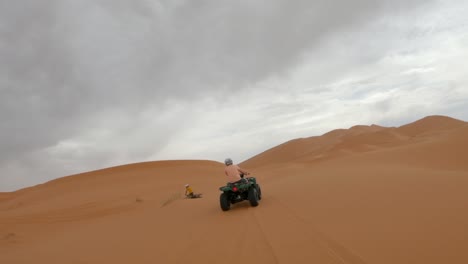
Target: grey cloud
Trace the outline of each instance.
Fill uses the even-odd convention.
[[[68,104],[73,101],[68,99],[74,94],[74,90],[68,87],[67,82],[73,81],[69,67],[72,63],[68,59],[65,48],[60,42],[60,38],[52,26],[56,23],[53,6],[55,1],[45,4],[34,1],[4,1],[3,6],[0,10],[0,85],[1,92],[0,103],[0,128],[2,135],[0,141],[0,161],[7,156],[15,156],[24,151],[36,148],[52,142],[55,138],[64,133],[66,126],[57,126],[57,123],[62,121],[67,117],[72,119],[75,112]]]

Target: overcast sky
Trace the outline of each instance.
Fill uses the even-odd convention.
[[[440,114],[468,121],[468,1],[461,0],[431,1],[388,0],[321,1],[183,0],[0,0],[0,191],[10,191],[44,182],[62,176],[133,162],[173,159],[207,159],[221,161],[230,156],[238,163],[269,148],[295,138],[320,135],[330,130],[359,124],[370,125],[398,126],[429,115]]]

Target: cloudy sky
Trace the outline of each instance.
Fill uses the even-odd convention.
[[[338,1],[220,0],[43,0],[0,0],[0,191],[10,191],[44,182],[58,177],[111,166],[141,161],[175,159],[206,159],[222,161],[228,156],[239,162],[290,139],[319,135],[336,128],[347,128],[356,124],[398,126],[429,115],[440,114],[468,121],[468,2],[463,0],[430,1],[408,0],[379,1],[371,0]]]

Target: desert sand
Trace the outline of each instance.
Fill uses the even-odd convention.
[[[360,126],[332,131],[321,136],[295,139],[268,150],[240,164],[257,178],[262,187],[262,199],[258,207],[251,207],[247,201],[233,205],[230,211],[222,212],[219,205],[220,186],[224,185],[223,164],[219,162],[190,160],[146,162],[115,167],[65,177],[39,185],[9,193],[0,193],[0,264],[28,263],[43,264],[61,263],[242,263],[397,264],[468,263],[468,123],[443,116],[431,116],[400,127]],[[183,199],[184,183],[190,183],[196,192],[203,192],[203,199]]]

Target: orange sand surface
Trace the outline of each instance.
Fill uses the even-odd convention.
[[[366,263],[395,264],[468,263],[468,123],[444,116],[431,116],[401,127],[361,126],[335,130],[318,137],[295,139],[268,150],[240,164],[256,177],[262,188],[262,199],[258,207],[251,207],[247,201],[232,206],[230,211],[222,212],[219,205],[219,187],[225,184],[222,163],[211,161],[160,161],[131,164],[65,177],[39,185],[9,193],[0,193],[0,264],[31,263],[115,263],[309,263],[362,264]],[[190,183],[195,192],[203,193],[203,199],[183,199],[184,183]]]

